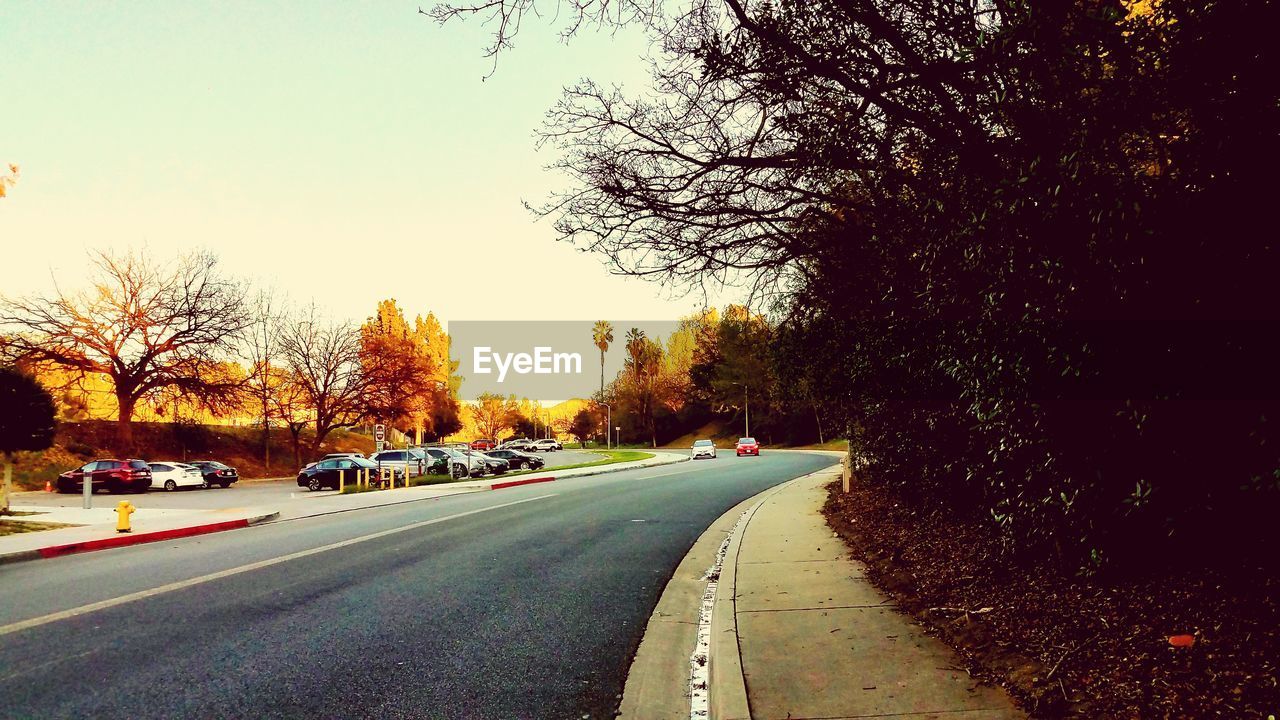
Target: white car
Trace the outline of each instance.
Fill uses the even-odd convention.
[[[155,489],[163,489],[167,491],[173,491],[180,487],[199,487],[203,485],[203,476],[199,468],[187,464],[168,461],[149,463],[152,475],[150,488]]]
[[[717,456],[717,449],[712,441],[704,439],[705,440],[696,440],[691,447],[691,459],[695,460],[701,457],[705,457],[715,459]]]
[[[452,448],[441,448],[452,458],[451,469],[451,474],[456,477],[460,476],[481,477],[489,470],[489,464],[481,453],[469,449],[463,450]]]
[[[563,449],[561,443],[554,439],[540,439],[533,442],[528,449],[531,451],[542,451],[549,452]]]
[[[415,449],[408,450],[386,450],[369,454],[367,459],[383,467],[392,467],[404,472],[411,478],[425,473],[428,464],[425,454]]]

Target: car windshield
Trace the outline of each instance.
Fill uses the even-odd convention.
[[[713,445],[712,441],[708,440],[698,440],[694,442],[694,446],[703,447]]]
[[[216,469],[226,469],[229,467],[217,461],[199,461],[193,464],[205,467]]]
[[[756,444],[754,438],[748,438],[740,438],[738,442],[740,444]]]

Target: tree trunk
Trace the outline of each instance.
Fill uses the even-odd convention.
[[[117,428],[117,452],[123,455],[131,454],[134,449],[134,440],[132,422],[137,399],[127,395],[117,394],[118,407]]]
[[[301,441],[300,437],[303,425],[289,421],[289,427],[291,434],[296,467],[300,470],[303,466],[302,459]]]
[[[268,419],[264,413],[263,429],[264,457],[264,472],[268,477],[270,474],[270,444],[271,438],[269,417]]]
[[[9,453],[5,453],[2,458],[4,466],[3,475],[3,484],[0,492],[0,514],[7,514],[10,509],[10,498],[12,490],[12,455]]]
[[[825,443],[821,419],[817,403],[813,403],[813,407],[819,438],[819,443],[820,445]]]
[[[317,420],[315,424],[315,435],[311,447],[311,454],[312,458],[320,458],[320,449],[324,439],[332,429],[332,427],[325,427],[321,421]]]

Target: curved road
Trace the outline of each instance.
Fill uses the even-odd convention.
[[[0,717],[265,718],[610,718],[618,707],[629,664],[664,585],[694,541],[718,515],[756,492],[832,464],[820,454],[766,452],[762,457],[701,461],[269,524],[226,533],[0,567]]]

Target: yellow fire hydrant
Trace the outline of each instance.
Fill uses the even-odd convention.
[[[137,510],[128,500],[119,501],[116,511],[118,515],[117,526],[117,532],[122,533],[127,533],[131,532],[131,526],[130,515]]]

